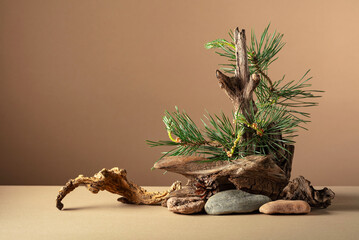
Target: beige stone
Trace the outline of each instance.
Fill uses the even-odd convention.
[[[259,210],[261,213],[268,214],[306,214],[310,212],[311,208],[307,202],[300,200],[279,200],[275,201],[269,202],[261,206]]]
[[[186,214],[192,214],[200,212],[204,209],[205,201],[199,197],[172,197],[167,200],[167,209],[175,213]]]

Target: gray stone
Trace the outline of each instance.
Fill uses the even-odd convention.
[[[257,210],[264,204],[271,201],[269,197],[262,195],[251,194],[240,190],[230,190],[226,191],[220,192],[209,198],[205,206],[205,211],[209,214],[216,215],[220,214],[241,213],[247,213],[252,212]]]

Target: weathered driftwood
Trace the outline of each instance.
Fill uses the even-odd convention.
[[[176,156],[164,158],[157,162],[154,166],[154,168],[164,170],[181,174],[190,179],[196,193],[198,190],[198,184],[203,179],[209,179],[212,184],[215,182],[218,188],[223,185],[233,184],[235,188],[247,191],[247,192],[266,195],[273,199],[277,199],[282,190],[287,184],[289,180],[283,170],[274,162],[270,156],[252,155],[241,159],[230,161],[216,161],[208,162],[208,160],[202,157],[188,156]],[[215,191],[211,187],[210,191]],[[206,189],[205,185],[202,189]]]
[[[227,76],[217,69],[216,76],[218,80],[220,88],[224,90],[234,106],[236,112],[238,112],[244,116],[250,124],[253,123],[253,116],[257,111],[257,107],[253,100],[253,93],[260,82],[260,75],[269,82],[271,91],[274,90],[272,82],[268,76],[264,72],[259,69],[255,70],[258,71],[250,76],[248,64],[248,58],[246,44],[246,37],[244,28],[240,32],[237,27],[234,32],[235,53],[236,59],[235,75],[232,77]],[[290,176],[291,166],[291,161],[293,156],[294,148],[292,145],[288,146],[282,142],[282,133],[280,132],[271,135],[271,138],[276,139],[278,144],[282,146],[277,148],[276,157],[278,159],[277,164],[285,171],[288,176]],[[249,133],[245,133],[240,141],[248,140],[252,137]],[[249,145],[246,150],[250,150],[254,152],[255,149],[248,149]],[[290,162],[288,165],[288,156],[290,158]],[[284,151],[285,147],[288,151]]]
[[[117,200],[124,203],[141,204],[146,204],[150,205],[159,204],[165,199],[166,199],[170,192],[177,190],[181,188],[181,183],[177,181],[173,183],[169,190],[162,192],[148,192],[141,187],[127,180],[127,175],[126,170],[117,168],[109,169],[103,169],[92,177],[85,177],[81,175],[74,179],[70,179],[62,189],[60,190],[56,200],[56,206],[60,211],[64,206],[62,202],[63,198],[69,193],[82,184],[87,186],[88,190],[94,193],[105,190],[115,194],[123,196]]]
[[[264,72],[260,71],[250,76],[248,64],[248,58],[246,44],[246,37],[244,28],[240,32],[237,27],[234,32],[234,38],[236,62],[235,74],[233,77],[229,77],[222,73],[221,71],[217,70],[216,74],[220,87],[224,90],[234,106],[236,112],[242,113],[250,124],[253,120],[253,116],[257,111],[256,105],[253,100],[253,92],[260,82],[260,74],[271,84],[271,90],[274,90],[272,83],[268,76]],[[282,142],[282,132],[277,132],[279,133],[271,135],[271,138],[276,139],[281,146],[277,148],[276,157],[276,163],[285,173],[288,179],[290,178],[294,149],[294,145],[287,145]],[[248,140],[253,136],[247,133],[241,137],[243,138],[239,141]],[[246,149],[254,152],[255,149]]]
[[[294,179],[284,188],[282,193],[281,198],[289,200],[303,200],[309,203],[310,207],[325,208],[331,205],[331,200],[335,197],[335,193],[331,189],[325,188],[318,190],[314,189],[310,182],[302,176],[298,176],[300,177]]]
[[[217,69],[216,74],[220,87],[225,90],[226,93],[232,102],[234,106],[236,111],[238,111],[246,116],[252,112],[252,107],[256,113],[255,105],[253,101],[253,92],[260,82],[260,78],[258,74],[253,74],[250,77],[248,62],[245,31],[243,28],[240,32],[236,27],[234,34],[235,45],[236,65],[235,76],[230,78]]]
[[[189,198],[198,197],[204,200],[206,200],[221,190],[224,190],[231,189],[235,188],[233,184],[230,183],[227,185],[222,184],[221,186],[218,181],[214,178],[205,176],[206,177],[193,179],[188,181],[187,185],[182,187],[181,189],[170,192],[166,199],[162,202],[161,206],[167,207],[167,200],[170,198]]]
[[[161,204],[163,207],[167,207],[167,201],[168,199],[173,197],[178,198],[196,197],[200,197],[196,192],[196,190],[194,186],[192,185],[190,181],[189,182],[190,185],[182,186],[182,188],[171,192],[167,195],[166,199],[163,200]]]

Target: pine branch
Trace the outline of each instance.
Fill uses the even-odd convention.
[[[209,161],[232,160],[254,154],[265,155],[271,154],[279,161],[289,158],[291,153],[288,146],[295,143],[294,139],[299,128],[307,129],[301,125],[309,121],[310,114],[299,109],[303,107],[310,107],[318,105],[315,100],[322,91],[307,89],[312,85],[308,83],[311,78],[307,76],[308,70],[300,80],[284,83],[284,78],[274,82],[268,75],[268,68],[277,58],[277,53],[286,45],[282,41],[283,35],[276,32],[269,34],[269,24],[258,39],[252,30],[251,42],[246,49],[245,31],[236,29],[235,33],[229,31],[230,41],[218,39],[206,44],[206,49],[217,49],[217,54],[226,58],[229,62],[221,65],[226,73],[235,74],[231,78],[217,71],[217,77],[221,87],[225,89],[235,107],[233,115],[233,121],[223,114],[219,115],[206,114],[207,121],[202,121],[204,129],[200,130],[192,120],[184,111],[180,112],[176,106],[176,112],[170,113],[166,111],[163,120],[170,140],[164,141],[146,141],[151,147],[163,146],[172,147],[169,151],[163,153],[163,156],[192,155],[196,154],[204,155]],[[251,81],[252,85],[247,88],[246,95],[240,94]],[[253,89],[256,96],[256,103],[253,102]],[[246,97],[251,101],[245,102]],[[246,60],[248,55],[248,65]],[[250,79],[249,74],[253,74]],[[242,111],[237,111],[240,107]]]
[[[216,115],[207,114],[206,118],[208,123],[202,120],[205,129],[203,135],[186,113],[180,113],[177,108],[175,113],[166,112],[164,119],[167,130],[172,132],[177,138],[170,137],[171,141],[146,141],[151,147],[164,146],[175,147],[164,153],[162,157],[171,156],[201,154],[206,156],[211,160],[231,160],[241,158],[253,154],[270,154],[277,156],[278,149],[285,149],[282,144],[291,144],[295,142],[291,139],[294,137],[295,128],[299,125],[300,121],[293,118],[288,114],[284,107],[278,108],[275,104],[269,107],[259,108],[257,113],[251,112],[250,114],[254,116],[250,123],[245,116],[239,112],[233,113],[233,122],[223,112],[220,116]],[[245,134],[250,137],[244,139]],[[274,137],[280,134],[281,138]],[[195,139],[193,131],[197,134]]]
[[[258,62],[258,60],[255,56],[251,59],[252,63],[252,67],[254,68],[254,71],[258,73],[265,78],[268,83],[270,87],[269,89],[272,93],[275,90],[273,84],[272,80],[269,77],[261,68]]]
[[[220,124],[218,125],[212,116],[209,117],[213,120],[212,125],[214,124],[221,133],[220,136],[216,137],[217,131],[210,132],[214,135],[209,134],[209,131],[206,131],[206,136],[209,136],[209,140],[206,140],[196,125],[185,112],[180,112],[176,106],[176,111],[172,113],[166,111],[163,119],[171,141],[153,141],[147,140],[147,142],[151,147],[164,146],[176,147],[162,154],[164,154],[161,158],[168,156],[186,155],[201,154],[212,155],[212,157],[222,157],[225,153],[227,148],[226,146],[230,144],[230,120],[223,114],[221,120],[217,115],[216,117]],[[172,134],[176,136],[176,139],[172,137]]]
[[[264,76],[267,81],[272,86],[273,84],[268,75],[265,73],[273,62],[277,60],[276,56],[279,51],[284,47],[285,43],[282,42],[283,34],[277,33],[269,34],[268,32],[270,25],[270,23],[264,30],[261,36],[259,42],[253,30],[251,36],[251,42],[248,48],[248,58],[250,74],[257,72]],[[227,34],[229,34],[231,41],[228,41],[224,39],[217,39],[213,41],[206,43],[205,46],[206,49],[218,49],[221,51],[216,51],[217,54],[221,56],[226,57],[230,63],[226,64],[219,64],[226,68],[221,68],[227,73],[233,73],[234,75],[236,65],[235,64],[235,40],[233,36],[233,32],[231,31]]]
[[[260,70],[264,73],[273,62],[277,60],[276,56],[280,50],[284,47],[285,43],[282,42],[283,34],[277,33],[276,31],[272,34],[268,33],[270,25],[270,23],[264,30],[261,36],[259,42],[253,30],[251,36],[251,43],[248,48],[248,56],[249,60],[252,64],[253,70],[256,71]]]
[[[287,112],[295,118],[303,122],[309,122],[308,118],[310,117],[310,113],[300,110],[296,110],[292,108],[304,108],[317,106],[319,104],[314,100],[322,96],[317,94],[324,92],[320,90],[315,90],[307,89],[312,86],[307,82],[313,78],[308,76],[309,70],[297,81],[293,80],[285,84],[283,84],[284,77],[278,81],[277,80],[274,84],[275,91],[269,93],[269,91],[265,86],[261,85],[256,89],[256,93],[258,101],[262,108],[266,106],[276,105],[279,106],[287,107]]]
[[[248,150],[243,155],[258,154],[264,155],[271,154],[276,158],[285,158],[284,152],[289,152],[284,146],[284,144],[294,144],[293,138],[296,136],[295,133],[301,121],[294,118],[288,113],[285,107],[279,107],[275,105],[271,105],[263,108],[258,108],[258,112],[254,115],[254,120],[252,124],[248,123],[242,115],[238,115],[235,120],[245,126],[245,131],[252,135],[247,141],[242,144],[242,148],[246,149]]]
[[[179,137],[180,142],[189,144],[192,143],[198,143],[205,142],[205,140],[200,131],[196,125],[192,120],[185,112],[181,113],[180,113],[178,108],[176,106],[176,112],[170,113],[166,111],[164,116],[163,121],[169,134],[173,133],[175,135]]]

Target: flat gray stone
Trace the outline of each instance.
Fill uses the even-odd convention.
[[[269,197],[262,195],[251,194],[240,190],[229,190],[227,191],[220,192],[210,197],[204,207],[207,214],[217,215],[219,214],[242,213],[247,213],[252,212],[257,210],[264,204],[271,201]]]

